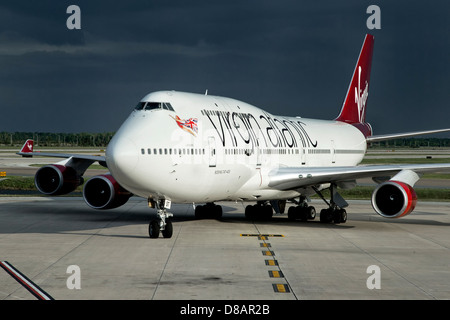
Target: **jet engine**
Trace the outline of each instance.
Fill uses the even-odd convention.
[[[51,165],[47,165],[43,167],[38,170],[35,176],[35,185],[38,190],[42,193],[48,195],[63,195],[74,191],[77,187],[83,183],[83,178],[79,176],[74,168],[56,164]]]
[[[86,182],[83,189],[83,196],[85,201],[91,208],[98,209],[111,209],[116,208],[123,205],[128,201],[132,194],[119,185],[118,183],[111,174],[106,174],[93,177]]]
[[[380,215],[387,218],[397,218],[405,216],[412,212],[414,210],[417,200],[417,196],[415,190],[410,185],[403,182],[392,180],[390,180],[379,185],[374,191],[372,195],[372,205],[375,211]]]

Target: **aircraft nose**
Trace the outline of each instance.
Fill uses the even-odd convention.
[[[135,144],[131,139],[124,137],[113,137],[106,151],[106,160],[108,168],[116,179],[120,182],[125,180],[127,176],[133,172],[136,167],[138,163],[138,149]]]

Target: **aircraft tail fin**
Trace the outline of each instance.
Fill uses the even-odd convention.
[[[369,93],[369,87],[374,41],[374,36],[367,34],[364,41],[352,78],[343,104],[339,115],[335,120],[353,124],[358,124],[360,123],[365,124],[366,107]]]
[[[32,157],[34,142],[34,140],[30,139],[28,139],[24,144],[21,149],[19,153],[21,155],[24,157]]]

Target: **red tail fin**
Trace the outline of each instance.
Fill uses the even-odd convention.
[[[30,139],[28,139],[24,144],[19,153],[21,155],[24,157],[32,157],[33,149],[34,141]]]
[[[347,93],[340,113],[336,120],[352,124],[365,123],[366,108],[369,91],[369,86],[372,58],[374,43],[374,36],[367,34],[364,41],[351,81]]]

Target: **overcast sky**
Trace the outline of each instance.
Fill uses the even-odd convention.
[[[186,1],[90,1],[70,0],[10,1],[0,0],[0,131],[77,132],[100,132],[117,130],[139,100],[149,92],[161,90],[173,90],[204,93],[207,88],[210,94],[231,97],[253,104],[275,114],[333,120],[339,113],[365,34],[373,33],[375,41],[370,90],[367,107],[367,120],[371,123],[376,134],[450,127],[450,26],[450,4],[449,0],[417,1],[298,1],[268,0]],[[81,10],[81,30],[69,30],[66,25],[67,6],[77,4]],[[368,30],[366,8],[373,3],[381,8],[381,30]]]

